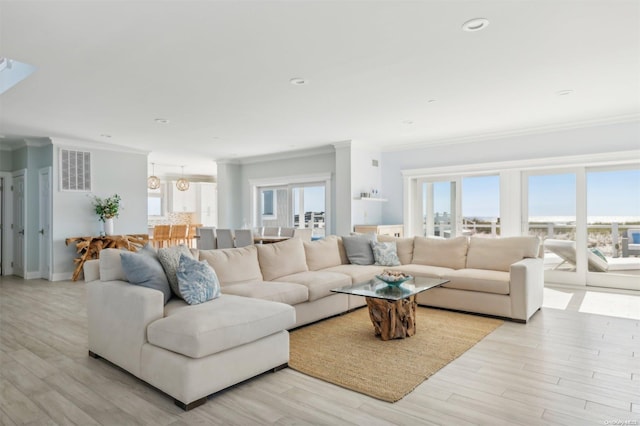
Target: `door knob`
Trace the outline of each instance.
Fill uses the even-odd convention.
[[[44,229],[40,229],[42,230],[39,230],[39,233],[43,235],[44,235]]]
[[[18,232],[20,235],[24,235],[24,230],[25,229],[21,230]]]

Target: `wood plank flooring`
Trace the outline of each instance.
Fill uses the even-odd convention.
[[[262,375],[216,395],[205,405],[186,413],[175,406],[172,399],[105,361],[90,358],[87,354],[85,288],[82,283],[25,280],[3,276],[0,280],[0,425],[294,425],[445,425],[640,425],[640,320],[579,312],[579,303],[569,303],[562,309],[542,308],[527,325],[507,322],[466,353],[430,378],[399,402],[390,404],[323,382],[288,369]],[[585,290],[566,290],[567,297],[582,300]],[[626,306],[637,306],[640,295],[628,295]],[[589,292],[592,299],[598,294]]]

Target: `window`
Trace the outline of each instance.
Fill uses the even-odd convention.
[[[262,196],[261,204],[262,208],[261,214],[263,218],[276,218],[276,210],[275,205],[277,200],[275,196],[274,190],[270,189],[271,190],[264,190],[261,192]]]
[[[161,184],[160,188],[154,190],[148,189],[148,216],[164,216],[166,211],[164,199],[163,194],[166,187],[166,184]]]

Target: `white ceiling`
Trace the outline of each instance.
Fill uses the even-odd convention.
[[[0,6],[0,55],[37,66],[35,73],[0,96],[0,132],[6,140],[18,137],[54,137],[151,150],[151,161],[173,167],[176,174],[183,163],[187,174],[214,170],[214,160],[308,148],[351,139],[385,149],[597,123],[637,120],[640,115],[640,1],[589,1],[392,1],[194,1],[83,1],[1,1]],[[489,27],[479,32],[463,32],[460,25],[476,16],[490,19]],[[308,79],[309,85],[295,86],[288,82],[293,77]],[[571,95],[557,96],[558,90],[574,90]],[[155,118],[168,118],[169,124],[155,124]]]

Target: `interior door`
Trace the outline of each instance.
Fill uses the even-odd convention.
[[[13,239],[14,243],[13,258],[13,270],[14,274],[23,277],[25,276],[25,224],[26,220],[25,215],[25,208],[26,196],[25,192],[26,178],[24,172],[18,172],[13,177]]]
[[[39,244],[40,276],[44,279],[50,279],[51,257],[51,192],[51,168],[39,169]]]

